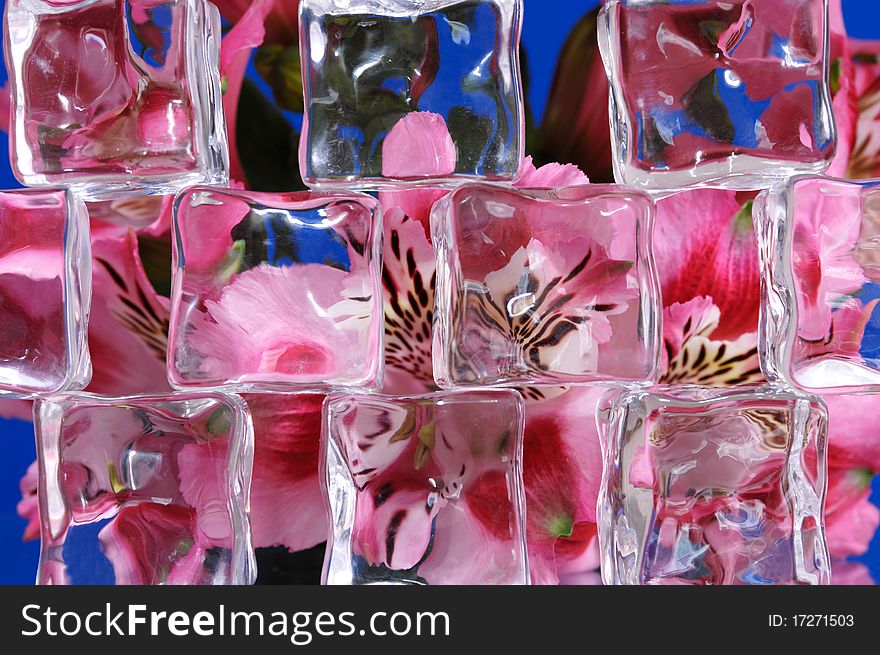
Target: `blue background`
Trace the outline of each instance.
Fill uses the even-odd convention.
[[[19,480],[35,457],[32,425],[26,422],[11,420],[0,420],[0,438],[5,447],[0,458],[0,584],[30,584],[34,581],[39,552],[38,542],[23,543],[21,537],[25,524],[16,514],[15,508],[20,498]],[[596,6],[599,2],[567,0],[524,0],[526,9],[523,39],[527,54],[530,78],[529,100],[537,123],[541,120],[553,78],[557,58],[568,34],[583,12]],[[843,0],[846,24],[850,35],[857,38],[880,39],[880,7],[877,0]],[[880,582],[880,537],[875,537],[870,552],[861,560],[868,565],[875,580]],[[12,174],[7,159],[0,155],[0,189],[19,186]],[[880,478],[875,478],[873,501],[880,505]],[[0,132],[0,153],[8,150],[8,139],[6,133]],[[6,71],[0,67],[0,81],[6,81]],[[581,10],[573,11],[572,6],[579,6]]]

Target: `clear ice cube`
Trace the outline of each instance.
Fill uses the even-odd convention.
[[[728,2],[665,0],[610,0],[601,11],[599,30],[600,45],[611,85],[611,119],[616,181],[641,188],[666,189],[689,185],[712,184],[733,188],[768,188],[768,181],[796,173],[815,173],[825,171],[835,153],[835,130],[828,85],[827,0],[732,0]]]
[[[80,394],[38,401],[35,412],[40,480],[41,554],[38,576],[39,584],[198,584],[251,584],[255,578],[255,562],[250,540],[247,512],[253,452],[252,426],[245,402],[235,397],[206,394],[184,394],[111,398]]]
[[[824,531],[827,413],[823,402],[818,398],[771,388],[715,390],[696,388],[625,391],[606,399],[602,419],[605,465],[598,506],[602,572],[606,584],[671,584],[716,585],[780,584],[829,584],[830,566]]]
[[[264,193],[194,186],[180,194],[175,202],[173,290],[168,362],[170,382],[180,388],[234,388],[240,391],[351,388],[377,389],[381,384],[383,367],[382,343],[384,324],[381,279],[381,210],[375,199],[361,193]]]
[[[522,16],[521,0],[356,0],[352,2],[302,0],[300,24],[305,100],[305,123],[300,144],[300,169],[307,184],[357,184],[380,185],[398,182],[434,181],[463,177],[510,181],[518,171],[524,149],[524,123],[518,53]]]
[[[393,397],[354,395],[331,397],[326,401],[321,476],[327,498],[331,529],[324,565],[324,582],[328,584],[528,584],[529,578],[525,537],[525,513],[522,473],[523,400],[515,391],[489,390],[413,397]]]
[[[92,200],[146,193],[171,193],[191,183],[225,184],[228,178],[228,157],[219,78],[220,16],[213,4],[204,0],[81,0],[63,3],[38,0],[9,0],[6,11],[6,53],[12,92],[11,152],[14,171],[21,182],[32,187],[51,184],[74,185],[83,197]]]
[[[438,265],[433,361],[435,381],[444,388],[493,384],[563,384],[602,381],[647,381],[655,375],[659,357],[659,293],[649,244],[653,227],[654,204],[645,194],[615,186],[597,185],[537,190],[510,189],[487,185],[462,185],[434,206],[431,220]]]

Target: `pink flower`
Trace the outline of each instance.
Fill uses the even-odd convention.
[[[29,401],[4,399],[0,399],[0,418],[7,419],[17,419],[30,422],[32,419],[32,403]]]
[[[521,346],[521,350],[502,353],[494,349],[493,356],[499,359],[511,358],[509,364],[499,361],[487,364],[488,370],[517,368],[520,358],[526,358],[535,369],[575,374],[597,370],[600,347],[610,341],[612,334],[611,317],[623,314],[638,292],[627,281],[631,263],[612,259],[601,245],[587,238],[575,238],[552,252],[535,238],[511,254],[509,262],[502,268],[488,273],[484,278],[485,291],[472,299],[481,306],[479,314],[489,325],[509,326],[510,332],[507,336]],[[465,326],[471,339],[490,339],[478,325]],[[548,333],[552,324],[554,338],[533,342],[534,335]],[[482,352],[493,349],[488,346]]]
[[[869,500],[873,476],[880,471],[880,437],[877,432],[874,418],[880,402],[876,396],[828,395],[825,399],[829,412],[829,438],[828,453],[829,481],[826,502],[826,530],[830,553],[834,557],[839,558],[864,554],[880,523],[880,512]]]
[[[254,546],[258,548],[284,546],[293,551],[311,548],[327,539],[327,523],[318,476],[322,408],[323,396],[308,395],[254,394],[245,396],[253,419],[255,442],[253,477],[251,492],[251,530]]]
[[[37,493],[39,485],[37,461],[30,465],[20,482],[20,489],[22,498],[17,505],[16,510],[18,515],[28,522],[23,535],[23,541],[29,541],[40,537],[40,528],[39,505]]]
[[[340,437],[345,445],[338,448],[350,468],[358,496],[351,538],[352,551],[366,566],[412,572],[412,576],[443,584],[503,583],[522,578],[514,543],[519,534],[513,521],[514,509],[509,468],[513,465],[510,432],[513,425],[510,402],[480,409],[478,422],[470,412],[458,412],[432,416],[430,420],[405,410],[388,412],[357,411],[347,416],[343,427],[350,431]]]
[[[589,178],[576,166],[572,164],[549,163],[536,170],[531,156],[527,156],[523,161],[517,174],[517,179],[513,186],[528,188],[538,188],[542,187],[549,188],[589,184]]]
[[[572,388],[554,397],[527,404],[523,463],[527,505],[527,533],[532,581],[536,584],[556,584],[559,572],[597,569],[596,505],[602,472],[602,458],[596,421],[597,404],[606,390],[596,387]]]
[[[686,303],[697,297],[709,297],[720,312],[713,335],[718,340],[736,339],[745,334],[757,332],[760,291],[760,280],[757,242],[753,227],[751,202],[742,203],[731,190],[699,189],[676,193],[657,202],[657,219],[655,233],[655,253],[663,294],[663,304],[668,307],[676,303]]]
[[[573,29],[560,54],[545,114],[537,135],[538,152],[548,158],[572,162],[588,173],[592,180],[598,182],[613,182],[611,141],[609,127],[608,84],[597,41],[597,9],[587,13]]]
[[[208,557],[208,548],[201,541],[194,522],[195,514],[190,508],[173,505],[164,506],[153,503],[146,503],[135,506],[125,507],[100,531],[98,538],[103,551],[113,566],[116,585],[145,585],[168,584],[189,585],[211,583],[210,579],[205,579],[205,561]]]
[[[298,39],[298,18],[299,0],[275,0],[270,3],[270,8],[266,13],[265,27],[267,43],[296,44]],[[238,24],[246,19],[245,14],[254,3],[250,0],[218,0],[213,3],[217,6],[223,17],[233,24]]]
[[[832,561],[832,585],[839,586],[857,586],[874,585],[875,583],[867,566],[861,563],[844,560]]]
[[[371,316],[363,314],[363,303],[353,299],[370,296],[370,285],[365,275],[350,274],[330,266],[315,264],[276,267],[262,264],[237,275],[225,288],[217,300],[204,300],[204,312],[193,314],[187,337],[200,356],[199,371],[212,380],[238,379],[242,382],[258,376],[260,380],[303,381],[348,379],[364,370],[363,354],[366,350],[365,341],[372,338],[368,327]]]
[[[255,548],[282,546],[294,551],[311,548],[327,539],[327,524],[318,474],[322,408],[323,396],[306,394],[249,394],[244,396],[252,416],[254,431],[254,453],[250,500],[251,539]],[[220,492],[225,472],[218,462],[224,462],[225,444],[210,448],[184,447],[178,458],[182,474],[181,493],[195,512],[193,522],[202,545],[228,547],[231,541],[225,501]]]
[[[255,0],[251,3],[226,0],[217,4],[225,17],[234,17],[235,23],[221,41],[220,72],[225,84],[223,96],[223,103],[227,126],[227,137],[230,153],[230,174],[233,179],[242,180],[247,179],[238,156],[236,130],[239,99],[246,71],[253,49],[262,44],[266,33],[265,26],[266,18],[276,4],[295,4],[288,0]]]
[[[827,174],[836,177],[846,177],[850,159],[855,142],[856,127],[859,115],[858,100],[854,82],[855,66],[852,55],[851,41],[847,37],[844,23],[841,0],[831,0],[829,4],[829,17],[830,29],[829,36],[831,71],[832,108],[837,130],[837,151]]]
[[[423,393],[434,388],[431,356],[435,281],[435,263],[434,252],[427,231],[429,211],[434,201],[448,192],[441,190],[417,190],[379,193],[379,200],[383,207],[384,257],[382,278],[385,313],[385,391],[389,393],[408,394]]]
[[[756,332],[744,334],[732,341],[713,338],[718,326],[721,313],[710,297],[697,297],[687,302],[673,304],[664,309],[664,344],[661,367],[661,381],[670,384],[726,385],[756,383],[762,379],[758,357]]]
[[[850,129],[849,151],[850,155],[846,177],[858,179],[880,177],[880,42],[850,40],[849,45],[852,52],[852,65],[851,80],[857,111],[854,125]],[[853,120],[845,117],[843,122],[845,127]],[[848,136],[845,130],[841,137]]]
[[[89,330],[89,346],[92,359],[93,375],[88,390],[99,393],[122,395],[130,393],[163,392],[169,390],[165,369],[165,358],[170,310],[169,300],[156,292],[144,269],[137,233],[129,231],[122,236],[95,237],[92,244],[93,266],[93,288]]]
[[[382,147],[382,174],[386,177],[396,178],[441,177],[454,174],[456,163],[456,149],[442,116],[427,112],[411,112],[402,117],[392,128],[384,139]]]

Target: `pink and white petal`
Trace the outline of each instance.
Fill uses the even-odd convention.
[[[530,188],[551,188],[589,184],[589,178],[574,164],[549,163],[539,168],[535,167],[532,156],[527,156],[522,162],[516,177],[515,187]]]
[[[389,393],[405,393],[428,390],[434,387],[431,354],[433,327],[433,314],[435,279],[435,265],[434,252],[423,223],[407,214],[399,206],[385,207],[384,232],[383,293],[385,306],[386,370],[385,391]],[[392,200],[388,195],[382,199],[387,202]],[[401,197],[395,193],[395,201]]]

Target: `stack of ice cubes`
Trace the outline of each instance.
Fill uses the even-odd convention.
[[[529,584],[523,461],[525,390],[591,385],[608,387],[599,415],[605,461],[598,508],[603,580],[611,584],[823,584],[831,578],[824,528],[826,409],[815,391],[875,393],[880,389],[880,353],[831,345],[864,314],[879,281],[880,184],[822,177],[836,150],[828,83],[828,9],[826,0],[609,0],[600,14],[599,38],[611,88],[611,125],[616,185],[514,188],[524,155],[524,110],[518,51],[523,0],[301,0],[299,27],[305,106],[299,168],[310,192],[266,193],[231,188],[219,70],[220,14],[207,0],[9,0],[5,30],[12,96],[11,152],[16,175],[29,189],[0,193],[0,389],[4,395],[34,399],[39,452],[42,553],[38,580],[54,584],[96,581],[87,552],[117,548],[114,534],[141,534],[142,552],[130,553],[109,575],[117,583],[250,584],[256,577],[247,513],[254,435],[243,393],[325,393],[320,472],[330,524],[323,579],[327,584]],[[762,191],[757,201],[764,275],[760,364],[769,383],[759,387],[659,386],[663,305],[652,248],[655,200],[701,187]],[[172,291],[167,366],[172,395],[109,398],[83,392],[90,379],[87,333],[90,294],[89,211],[97,201],[171,194],[174,198]],[[384,347],[382,210],[376,194],[415,190],[436,194],[430,222],[436,261],[432,356],[437,394],[383,396]],[[833,236],[841,228],[859,234],[849,269],[802,252],[803,233]],[[277,336],[297,334],[295,349]]]

